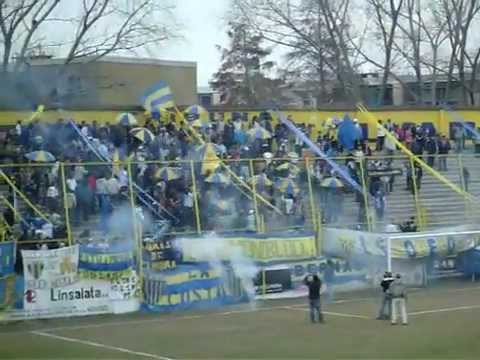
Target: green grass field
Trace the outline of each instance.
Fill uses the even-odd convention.
[[[375,320],[378,302],[375,294],[367,292],[337,295],[336,302],[324,306],[326,324],[310,324],[307,320],[307,311],[304,299],[271,301],[225,308],[214,311],[208,311],[171,314],[138,314],[119,316],[104,316],[24,322],[0,326],[0,359],[210,359],[298,359],[480,359],[480,286],[466,281],[450,280],[426,289],[412,290],[409,301],[410,326],[391,326],[389,322]]]

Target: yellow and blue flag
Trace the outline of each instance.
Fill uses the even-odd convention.
[[[169,86],[165,81],[160,81],[146,90],[141,100],[145,110],[151,113],[160,113],[160,111],[165,109],[170,108],[175,106],[173,95]]]

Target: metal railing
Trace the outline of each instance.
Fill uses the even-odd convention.
[[[480,212],[477,205],[468,201],[432,176],[423,173],[405,156],[377,156],[360,158],[336,157],[331,159],[351,173],[361,187],[361,194],[331,174],[332,167],[323,159],[311,157],[298,159],[254,159],[224,160],[224,164],[244,182],[252,185],[253,190],[281,211],[281,215],[264,204],[255,200],[256,196],[248,197],[232,185],[228,173],[220,171],[208,177],[200,172],[203,162],[190,160],[172,161],[116,162],[127,170],[127,187],[119,191],[123,196],[107,195],[113,206],[108,219],[119,209],[143,208],[145,217],[152,220],[142,225],[145,234],[155,234],[155,220],[151,207],[145,205],[136,194],[133,184],[140,183],[148,196],[180,220],[162,235],[196,235],[213,231],[221,233],[250,232],[271,232],[301,229],[317,232],[323,226],[380,231],[389,223],[401,223],[414,215],[419,229],[425,229],[477,222]],[[37,178],[51,172],[53,164],[0,164],[0,170],[3,175],[4,189],[14,186],[20,195],[19,206],[15,208],[17,220],[42,216],[51,222],[55,210],[65,228],[65,236],[61,239],[70,243],[82,241],[81,233],[91,233],[84,237],[108,236],[108,232],[99,230],[102,218],[101,196],[92,192],[90,202],[73,205],[69,203],[73,193],[67,182],[78,167],[83,167],[86,176],[102,176],[111,179],[112,162],[98,162],[70,163],[59,163],[59,174],[54,185],[59,190],[54,207],[44,198],[36,199],[23,184],[15,185],[12,180],[18,172],[37,173]],[[480,163],[475,154],[455,154],[451,155],[424,155],[424,160],[429,162],[453,183],[474,196],[480,195]],[[172,169],[172,179],[155,176],[162,167]],[[37,239],[23,238],[28,242],[54,241],[55,239]],[[150,175],[137,171],[138,167],[147,168]],[[123,217],[118,222],[111,225],[122,227]],[[39,212],[31,214],[30,205]],[[7,194],[2,194],[2,200],[7,201]],[[89,220],[84,222],[85,210]]]

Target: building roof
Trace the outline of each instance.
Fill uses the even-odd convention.
[[[105,56],[97,59],[95,56],[89,56],[75,59],[70,63],[79,64],[91,62],[116,63],[117,64],[146,65],[170,66],[183,67],[196,67],[198,63],[194,62],[182,61],[165,60],[150,58],[145,58],[110,56]],[[34,58],[29,60],[29,64],[33,66],[64,65],[65,61],[65,58],[52,58],[42,57],[40,58]]]
[[[198,86],[197,89],[197,93],[200,94],[210,94],[214,92],[214,90],[209,86]]]

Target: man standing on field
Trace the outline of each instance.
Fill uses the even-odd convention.
[[[403,283],[401,279],[401,275],[397,274],[395,279],[390,286],[388,291],[392,297],[391,322],[392,325],[396,325],[397,321],[397,309],[401,313],[402,319],[402,325],[408,325],[407,313],[406,306],[407,294],[406,287]]]
[[[389,320],[391,317],[391,297],[389,293],[389,288],[391,284],[394,280],[391,272],[385,272],[385,273],[381,282],[380,285],[382,289],[382,300],[380,310],[376,320]]]
[[[318,275],[309,275],[305,278],[304,282],[307,286],[309,291],[308,298],[309,298],[310,316],[311,322],[314,323],[318,321],[320,323],[324,323],[323,314],[322,316],[321,308],[320,295],[321,291],[322,283]]]

